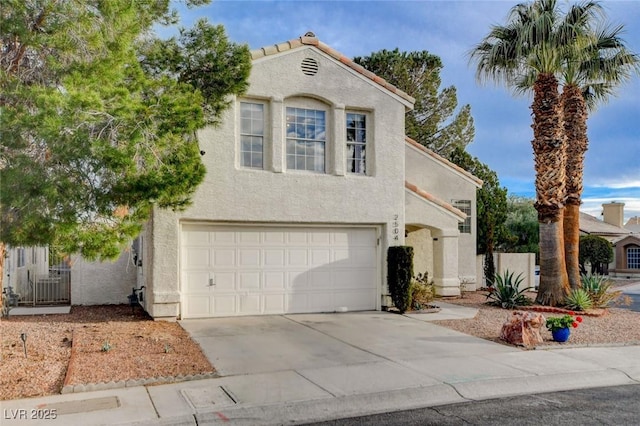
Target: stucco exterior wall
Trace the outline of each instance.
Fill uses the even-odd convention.
[[[393,235],[394,221],[404,230],[404,117],[406,104],[380,87],[315,49],[306,47],[254,61],[249,90],[243,100],[264,102],[268,130],[264,142],[265,157],[264,170],[241,169],[239,165],[239,100],[234,98],[219,127],[205,129],[199,133],[200,148],[207,153],[202,157],[208,173],[195,195],[192,206],[182,213],[155,210],[147,245],[153,252],[146,262],[151,269],[144,280],[150,287],[148,310],[153,317],[174,317],[179,315],[179,255],[180,223],[199,221],[213,223],[369,224],[382,226],[381,254],[386,259],[387,246],[405,243],[403,231]],[[286,170],[285,110],[287,106],[325,108],[327,117],[326,174]],[[346,174],[345,112],[352,110],[368,113],[367,176]],[[314,77],[305,75],[299,70],[303,58],[313,58],[319,63],[318,72]],[[382,267],[380,281],[386,284],[386,267]]]
[[[409,232],[405,240],[405,244],[414,248],[414,274],[417,275],[418,273],[423,274],[428,271],[429,279],[433,279],[434,268],[433,261],[433,243],[430,229],[423,228],[410,232]]]
[[[451,203],[455,200],[471,200],[471,233],[460,233],[458,240],[458,274],[460,279],[468,283],[468,289],[475,286],[477,273],[475,264],[477,228],[476,221],[477,216],[476,205],[476,193],[478,186],[473,180],[442,162],[422,152],[409,144],[405,144],[405,155],[406,179],[426,191],[445,202]]]
[[[118,259],[113,262],[106,261],[102,262],[90,262],[77,255],[72,258],[71,277],[71,304],[80,305],[124,304],[128,303],[127,295],[131,294],[132,287],[136,287],[136,269],[130,258],[130,251],[125,250]]]

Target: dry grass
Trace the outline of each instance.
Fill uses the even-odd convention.
[[[40,396],[59,393],[64,385],[86,384],[147,378],[183,376],[214,372],[213,368],[198,346],[178,323],[154,321],[139,309],[133,313],[129,305],[110,305],[106,306],[73,306],[69,315],[15,316],[1,319],[0,374],[0,400]],[[26,358],[21,337],[22,333],[26,334]]]
[[[617,307],[607,308],[601,316],[583,316],[583,321],[577,329],[572,329],[569,341],[561,344],[553,341],[549,330],[543,327],[541,333],[545,341],[541,346],[560,347],[572,345],[636,344],[640,344],[640,313]],[[478,314],[472,319],[432,321],[433,323],[484,339],[505,344],[499,337],[501,327],[514,310],[485,305],[487,292],[481,291],[465,293],[463,298],[457,298],[447,299],[446,302],[469,306],[479,309]],[[562,314],[541,312],[545,317],[556,316],[562,316]],[[534,299],[536,293],[529,293],[528,296]]]

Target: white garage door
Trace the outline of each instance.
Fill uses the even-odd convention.
[[[322,312],[331,312],[345,308],[350,311],[376,309],[378,296],[378,268],[377,233],[375,228],[307,227],[271,227],[183,225],[181,237],[181,262],[182,318],[222,316]]]

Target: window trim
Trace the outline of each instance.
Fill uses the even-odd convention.
[[[627,269],[640,269],[640,247],[636,246],[631,246],[626,249],[626,255]]]
[[[241,99],[238,105],[239,137],[239,155],[238,164],[240,168],[248,170],[265,170],[266,156],[266,146],[265,146],[268,127],[267,113],[268,107],[265,102],[254,99]],[[248,132],[244,132],[243,123],[242,109],[243,104],[250,105],[259,105],[262,109],[262,134]],[[245,151],[243,148],[244,137],[257,138],[261,138],[262,156],[261,166],[252,166],[243,164],[244,158],[244,153],[247,152],[251,154],[258,151]],[[254,157],[250,156],[251,160]]]
[[[370,122],[371,124],[370,114],[364,111],[348,110],[345,113],[345,126],[344,130],[345,138],[345,145],[346,151],[345,160],[346,172],[351,175],[355,175],[364,176],[368,175],[369,167],[369,162],[367,158],[366,152],[370,146],[368,142],[370,139]],[[358,127],[356,126],[352,128],[349,125],[349,115],[356,115],[364,117],[364,141],[362,142],[357,140],[349,141],[348,135],[351,128],[356,132],[356,140]],[[356,148],[358,146],[366,148],[361,158],[356,158]],[[357,164],[356,162],[361,162],[363,165],[363,171],[352,171],[352,165]],[[349,147],[354,146],[354,157],[349,156]]]
[[[321,174],[328,174],[328,161],[329,133],[331,129],[329,121],[329,109],[325,107],[323,108],[316,104],[312,105],[299,105],[297,102],[292,104],[288,104],[284,106],[285,132],[284,138],[285,144],[284,149],[286,170],[304,173]],[[289,137],[289,127],[292,123],[288,123],[289,114],[289,110],[302,110],[306,112],[322,113],[324,125],[324,139],[303,138],[293,137]],[[314,162],[317,157],[315,154],[310,156],[305,153],[304,155],[294,152],[290,155],[289,146],[290,142],[296,143],[301,142],[316,144],[322,144],[322,170],[311,169],[307,168],[307,161],[311,158]],[[293,161],[295,167],[299,155],[305,157],[305,168],[289,167],[289,160],[293,155]],[[299,117],[295,115],[296,119]]]
[[[466,199],[452,199],[452,204],[453,206],[467,215],[466,219],[463,221],[458,223],[458,229],[461,234],[472,234],[471,217],[472,219],[472,200]],[[469,204],[467,205],[463,205],[461,204]]]

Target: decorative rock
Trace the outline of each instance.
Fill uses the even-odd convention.
[[[508,343],[523,346],[527,348],[532,348],[544,341],[539,330],[545,322],[545,318],[542,314],[529,312],[515,311],[508,316],[506,321],[503,325],[500,334],[500,338]]]

